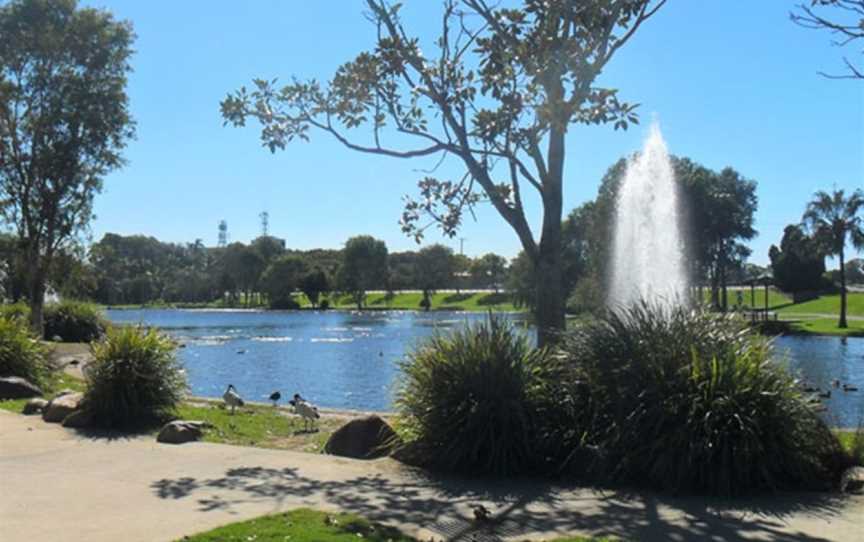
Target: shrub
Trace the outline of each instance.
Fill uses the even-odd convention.
[[[45,306],[44,319],[44,336],[48,341],[58,336],[64,342],[91,342],[103,336],[108,325],[97,306],[89,303],[71,300]]]
[[[85,408],[93,415],[96,422],[105,428],[129,429],[149,426],[167,419],[181,400],[186,388],[185,375],[175,357],[175,343],[155,330],[129,326],[109,329],[104,341],[93,344],[94,362],[87,374],[87,388],[84,399]]]
[[[269,304],[269,308],[275,310],[296,310],[300,308],[300,305],[295,298],[290,296],[285,296],[287,297],[282,297],[271,299]]]
[[[38,385],[44,384],[47,372],[45,347],[30,333],[26,318],[22,319],[3,315],[0,319],[0,377],[18,376]]]
[[[823,488],[832,482],[840,453],[838,441],[803,395],[794,379],[771,356],[770,342],[750,332],[739,319],[679,308],[670,311],[642,304],[624,312],[604,314],[599,320],[570,334],[563,344],[561,356],[569,366],[570,373],[559,391],[562,417],[580,430],[556,434],[563,448],[575,451],[593,444],[608,453],[609,476],[619,480],[645,484],[665,490],[731,495],[757,490]]]
[[[319,310],[328,310],[330,307],[330,303],[328,299],[322,299],[319,304],[318,307]]]
[[[18,302],[13,304],[7,304],[0,306],[0,318],[5,318],[16,319],[25,322],[29,322],[30,310],[28,305],[22,302]]]
[[[534,440],[535,422],[531,396],[536,379],[535,370],[545,360],[545,351],[534,350],[525,337],[516,333],[510,325],[490,316],[490,321],[445,335],[436,335],[414,349],[400,365],[403,373],[396,399],[396,407],[403,417],[402,432],[409,438],[408,453],[413,461],[432,468],[476,474],[508,474],[524,472],[533,469],[539,458]]]

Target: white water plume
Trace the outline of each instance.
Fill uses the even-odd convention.
[[[685,301],[688,289],[687,273],[684,260],[682,236],[680,230],[680,216],[679,201],[672,163],[658,125],[654,123],[640,153],[629,160],[625,174],[617,193],[614,227],[614,240],[611,265],[611,285],[608,302],[612,308],[624,308],[644,300],[652,304],[671,307]]]

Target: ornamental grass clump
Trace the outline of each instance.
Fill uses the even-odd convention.
[[[431,468],[473,474],[515,474],[533,470],[542,456],[537,450],[535,441],[536,427],[532,393],[537,381],[537,373],[546,356],[545,351],[533,349],[526,337],[514,331],[509,324],[490,316],[489,321],[443,335],[434,336],[415,348],[400,365],[403,375],[395,404],[401,416],[401,430],[408,439],[407,449],[415,462]]]
[[[63,342],[91,342],[102,337],[107,329],[108,324],[97,306],[90,303],[71,300],[65,300],[58,303],[46,305],[44,313],[44,335],[46,339],[51,340],[58,336]]]
[[[93,417],[97,424],[105,428],[122,429],[134,429],[148,427],[170,418],[183,397],[186,389],[185,375],[175,356],[175,343],[155,330],[129,326],[109,329],[104,340],[93,344],[94,361],[86,373],[87,387],[84,398],[84,407]]]
[[[48,372],[46,362],[46,351],[43,345],[30,331],[25,317],[24,318],[2,316],[0,320],[0,377],[21,377],[36,385],[43,385]]]
[[[681,308],[666,309],[645,304],[611,313],[567,336],[558,357],[571,367],[566,391],[570,416],[581,430],[561,435],[563,447],[573,450],[590,443],[608,453],[608,478],[672,491],[730,495],[770,489],[823,489],[835,482],[838,458],[842,456],[838,441],[800,390],[794,378],[772,356],[770,341],[751,332],[740,319]]]

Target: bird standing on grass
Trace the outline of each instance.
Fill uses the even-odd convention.
[[[276,407],[278,402],[281,398],[281,394],[279,391],[275,391],[269,396],[269,400],[273,402],[273,406]]]
[[[304,431],[312,431],[306,424],[310,422],[313,429],[315,420],[320,418],[317,407],[304,399],[299,394],[295,394],[293,399],[288,402],[293,406],[296,413],[301,416],[304,422]]]
[[[228,387],[223,395],[223,398],[227,406],[231,406],[231,414],[233,415],[236,407],[242,407],[245,403],[241,396],[237,393],[235,388],[234,388],[233,384],[229,384]]]

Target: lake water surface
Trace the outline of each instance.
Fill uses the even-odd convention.
[[[392,408],[393,391],[399,372],[397,363],[411,346],[434,333],[487,318],[483,313],[392,311],[384,312],[175,310],[107,310],[108,319],[118,323],[141,323],[159,327],[186,346],[179,350],[179,357],[187,371],[192,392],[198,396],[219,397],[231,382],[247,400],[265,401],[272,391],[280,390],[285,398],[297,392],[323,407],[368,410],[388,410]],[[861,391],[852,393],[832,388],[832,397],[823,401],[828,408],[826,416],[834,426],[855,427],[864,417],[864,338],[808,337],[779,337],[775,342],[778,355],[784,357],[791,368],[812,384],[827,389],[834,378],[857,385]],[[512,319],[521,323],[520,315],[507,315]]]

